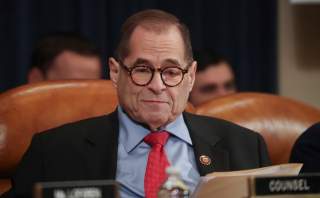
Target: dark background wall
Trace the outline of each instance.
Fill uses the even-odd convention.
[[[106,63],[106,58],[112,55],[118,40],[120,27],[126,18],[137,11],[148,8],[156,8],[168,11],[179,17],[190,29],[193,48],[212,48],[229,58],[235,70],[239,89],[245,91],[277,92],[277,70],[276,49],[277,5],[276,0],[261,1],[253,0],[240,0],[236,1],[230,0],[51,0],[0,0],[0,7],[0,92],[25,83],[32,50],[35,41],[47,33],[61,31],[67,31],[80,32],[89,38],[100,48],[107,77],[108,69]]]

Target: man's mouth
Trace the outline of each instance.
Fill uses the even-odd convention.
[[[169,102],[161,100],[153,99],[147,99],[149,100],[144,99],[143,101],[142,99],[142,102],[156,104],[165,104]]]

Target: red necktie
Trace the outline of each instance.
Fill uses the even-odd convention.
[[[151,151],[149,153],[147,165],[145,175],[144,181],[145,197],[148,198],[156,198],[158,192],[161,185],[165,180],[167,176],[165,170],[169,165],[169,163],[165,153],[164,146],[166,143],[168,139],[169,135],[169,133],[165,131],[160,131],[158,132],[152,132],[145,137],[144,141],[152,147]]]

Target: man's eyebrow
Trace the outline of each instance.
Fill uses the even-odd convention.
[[[148,60],[143,58],[139,58],[137,59],[136,59],[134,63],[133,64],[133,65],[146,64],[152,66],[154,65],[151,62],[151,61]],[[180,66],[180,64],[178,60],[169,58],[170,59],[164,59],[166,60],[162,61],[162,65],[167,64],[171,64],[173,65]]]
[[[162,62],[165,64],[171,64],[179,66],[181,65],[178,60],[174,59],[166,59]]]
[[[133,65],[144,64],[152,65],[152,64],[149,60],[141,58],[137,58],[139,59],[136,59],[134,63],[133,64]]]

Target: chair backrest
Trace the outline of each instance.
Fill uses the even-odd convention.
[[[197,114],[205,115],[224,119],[258,132],[263,136],[266,142],[272,163],[275,164],[287,163],[293,145],[298,136],[307,128],[311,126],[314,122],[320,121],[320,110],[314,107],[309,106],[303,103],[287,98],[271,94],[253,93],[238,93],[216,99],[215,99],[199,106],[195,109]]]
[[[107,80],[69,80],[67,81],[49,81],[25,85],[8,91],[0,95],[0,188],[0,194],[9,187],[8,179],[12,174],[31,141],[33,134],[67,123],[95,116],[103,115],[115,110],[117,103],[117,96],[116,91],[111,82]]]

